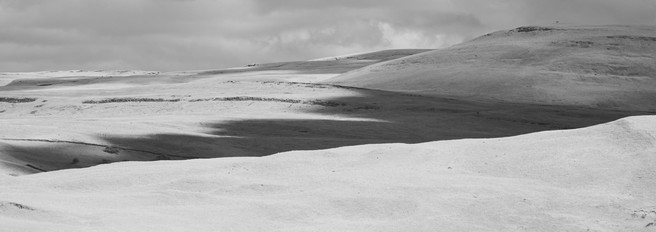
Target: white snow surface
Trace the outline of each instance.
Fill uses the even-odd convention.
[[[288,152],[260,158],[225,158],[181,161],[129,162],[43,173],[17,177],[0,176],[0,227],[2,231],[332,231],[653,231],[656,218],[656,116],[637,116],[583,129],[543,132],[505,138],[453,140],[415,144],[386,144],[353,146],[325,150]]]
[[[44,77],[63,77],[86,76],[122,76],[145,75],[155,75],[161,73],[157,71],[128,70],[95,70],[91,71],[87,70],[64,70],[62,71],[49,71],[27,72],[14,72],[16,73],[8,72],[0,73],[0,75],[19,75],[23,78],[27,76]]]

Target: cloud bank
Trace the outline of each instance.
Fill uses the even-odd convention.
[[[335,55],[394,48],[439,48],[449,46],[488,32],[521,26],[551,24],[557,21],[574,24],[656,24],[656,0],[475,0],[406,0],[402,1],[378,0],[156,0],[0,0],[0,71],[25,71],[79,69],[135,69],[168,71],[177,70],[209,69],[240,66],[246,64],[290,60],[302,60]]]

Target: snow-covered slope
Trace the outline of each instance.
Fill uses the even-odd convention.
[[[309,61],[321,61],[344,60],[367,60],[384,61],[396,59],[425,52],[432,51],[432,49],[391,49],[389,50],[385,50],[369,52],[357,53],[345,55],[336,56],[320,58],[311,60]]]
[[[365,145],[326,150],[289,152],[261,158],[232,158],[201,160],[118,163],[83,169],[65,170],[18,177],[0,176],[0,231],[20,231],[653,231],[656,216],[656,116],[630,117],[598,126],[574,130],[543,132],[507,138],[442,141],[411,145],[399,144]]]
[[[385,143],[418,143],[449,139],[502,137],[546,130],[578,128],[604,123],[628,116],[646,114],[641,111],[613,111],[573,107],[474,101],[450,98],[417,96],[408,94],[315,83],[363,65],[418,52],[422,50],[392,50],[348,56],[342,60],[263,64],[237,71],[217,70],[135,75],[111,76],[120,73],[98,72],[98,76],[67,71],[57,72],[44,72],[35,77],[35,73],[12,74],[15,79],[0,88],[0,175],[18,175],[72,168],[82,168],[111,162],[269,155],[291,150],[314,150],[364,144]]]
[[[418,93],[427,95],[529,103],[583,106],[610,109],[656,110],[656,27],[650,26],[553,26],[549,27],[522,27],[512,30],[492,33],[453,47],[419,54],[369,66],[326,81],[351,86]]]
[[[17,79],[40,79],[45,78],[68,77],[106,77],[146,75],[157,75],[161,73],[157,71],[126,70],[96,70],[92,71],[82,70],[67,70],[65,71],[50,71],[28,72],[6,72],[0,73],[0,86],[6,85]]]

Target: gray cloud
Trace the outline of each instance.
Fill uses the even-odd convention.
[[[488,32],[531,24],[548,24],[558,21],[576,24],[656,24],[656,1],[652,0],[496,0],[465,0],[461,1],[439,0],[407,0],[403,1],[379,0],[198,0],[0,0],[0,71],[25,71],[63,69],[124,69],[171,70],[206,69],[237,66],[249,63],[307,59],[355,52],[407,47],[434,48],[448,46]]]

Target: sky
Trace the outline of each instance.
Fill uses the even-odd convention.
[[[656,0],[386,0],[0,0],[0,72],[59,70],[137,70],[170,71],[214,69],[241,66],[248,64],[283,61],[303,60],[361,52],[399,48],[442,48],[471,39],[486,33],[529,25],[549,25],[555,23],[598,25],[621,24],[656,25]]]

